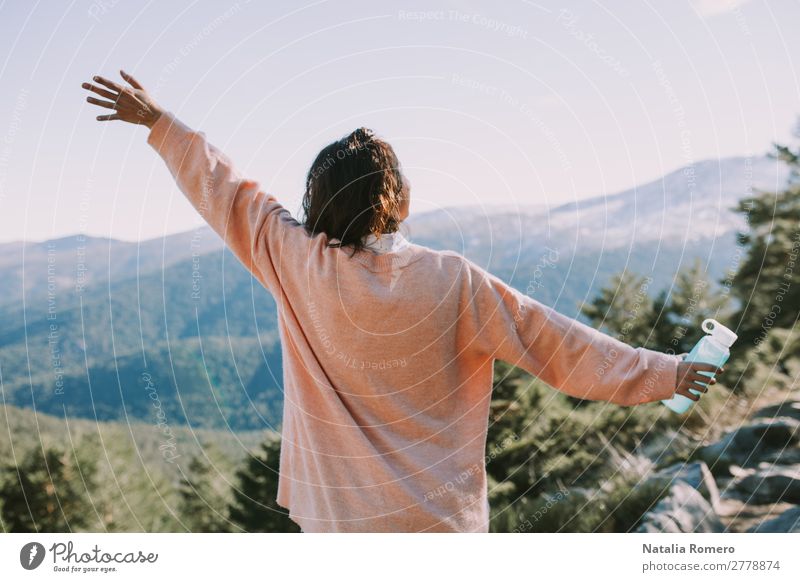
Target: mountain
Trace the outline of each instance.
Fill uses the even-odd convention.
[[[192,231],[139,242],[129,242],[82,235],[74,235],[42,242],[14,242],[0,244],[0,272],[4,274],[0,281],[0,306],[21,301],[24,295],[27,300],[36,300],[47,296],[48,289],[61,293],[71,291],[80,292],[81,288],[101,284],[111,278],[127,278],[138,272],[148,272],[171,264],[187,257],[205,254],[222,248],[223,242],[210,228],[203,227]]]
[[[611,275],[625,269],[653,278],[652,290],[669,287],[678,269],[697,258],[703,262],[712,278],[719,279],[739,264],[736,232],[747,227],[744,217],[732,210],[739,200],[762,190],[778,191],[787,183],[788,171],[782,162],[766,157],[749,158],[737,157],[703,161],[672,172],[659,179],[616,194],[585,199],[551,208],[524,207],[517,211],[485,211],[479,208],[437,211],[407,220],[409,234],[415,242],[436,248],[454,249],[466,255],[513,285],[571,316],[578,315],[581,303],[591,300]]]
[[[196,257],[187,257],[145,273],[129,273],[108,279],[104,285],[89,286],[81,292],[56,291],[45,300],[27,299],[25,305],[9,304],[0,308],[0,365],[4,403],[51,413],[103,420],[139,419],[151,422],[237,430],[276,428],[280,420],[282,367],[274,301],[228,251],[222,250]]]
[[[136,243],[76,236],[35,243],[0,244],[0,385],[4,403],[53,414],[100,420],[134,420],[240,431],[279,428],[282,400],[282,367],[275,302],[226,249],[209,228]],[[679,268],[698,257],[717,280],[739,264],[736,234],[747,223],[731,208],[756,188],[779,189],[788,175],[777,161],[767,158],[731,158],[697,163],[669,174],[658,180],[617,194],[581,200],[551,208],[545,206],[448,208],[411,217],[402,227],[415,243],[460,252],[524,292],[574,317],[583,301],[589,301],[610,276],[625,268],[653,278],[652,291],[669,286]]]

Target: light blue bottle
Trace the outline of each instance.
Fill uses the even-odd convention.
[[[701,326],[706,335],[697,342],[689,354],[685,357],[685,361],[707,363],[721,367],[728,359],[730,355],[729,349],[738,338],[734,332],[713,319],[705,319]],[[695,401],[677,393],[673,398],[661,402],[675,413],[685,413]],[[713,378],[714,374],[706,372],[699,373]],[[692,394],[702,394],[691,389]]]

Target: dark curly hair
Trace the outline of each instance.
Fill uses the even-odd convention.
[[[331,239],[338,239],[338,242],[329,242],[328,246],[353,248],[353,254],[363,249],[362,238],[370,233],[376,236],[397,231],[401,221],[400,214],[405,194],[403,178],[395,152],[389,144],[376,136],[371,130],[362,127],[321,150],[308,172],[306,179],[306,189],[302,204],[305,227],[310,234],[324,233]]]

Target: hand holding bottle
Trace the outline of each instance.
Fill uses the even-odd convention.
[[[697,362],[683,361],[678,364],[675,393],[695,401],[700,399],[700,393],[706,393],[708,390],[708,386],[716,383],[716,378],[713,377],[709,379],[709,375],[716,375],[724,372],[724,368],[716,366],[712,364]]]
[[[698,401],[700,396],[708,391],[708,386],[717,383],[713,376],[724,371],[722,367],[730,355],[729,349],[737,339],[737,334],[713,319],[705,319],[701,326],[706,335],[701,338],[679,364],[676,381],[676,391],[672,398],[661,402],[675,412],[680,413],[686,412],[694,402]]]

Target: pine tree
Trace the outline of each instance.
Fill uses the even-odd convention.
[[[77,463],[74,455],[68,451],[56,448],[34,449],[25,454],[18,466],[12,464],[4,466],[0,475],[0,496],[3,500],[2,519],[7,532],[71,532],[85,530],[96,523],[97,514],[91,496],[96,487],[95,479],[96,467],[93,463],[85,461]]]
[[[300,527],[288,517],[287,511],[276,503],[279,473],[280,439],[269,439],[262,443],[258,452],[250,456],[244,467],[236,472],[237,484],[233,492],[233,501],[229,509],[229,515],[232,522],[244,531],[253,532],[300,532]]]
[[[214,484],[214,475],[211,465],[199,456],[194,456],[190,459],[187,469],[183,472],[178,486],[179,504],[178,512],[182,523],[190,532],[199,533],[217,533],[229,531],[226,515],[227,503],[225,499],[218,491]]]
[[[775,193],[766,192],[742,200],[736,209],[746,217],[750,231],[740,235],[739,242],[746,248],[746,256],[732,282],[732,292],[741,305],[737,316],[739,340],[735,348],[735,353],[740,353],[762,343],[773,328],[791,328],[796,325],[800,310],[800,149],[793,151],[787,146],[777,145],[772,156],[788,164],[790,171],[790,180],[785,190]]]
[[[650,321],[647,326],[651,333],[647,346],[660,351],[678,354],[689,352],[703,334],[701,323],[708,318],[723,320],[722,323],[728,323],[725,309],[729,299],[711,281],[700,259],[695,259],[691,266],[680,269],[675,278],[674,289],[670,292],[662,291],[654,301]]]
[[[624,272],[613,277],[592,302],[583,306],[582,311],[590,320],[592,324],[627,344],[677,354],[688,352],[702,335],[701,323],[706,317],[721,318],[727,303],[727,297],[712,285],[700,260],[696,259],[690,266],[682,268],[676,275],[672,290],[662,290],[652,299],[652,279]]]
[[[649,346],[651,342],[651,325],[653,318],[653,302],[650,296],[652,279],[627,272],[622,272],[612,277],[608,285],[601,289],[597,296],[590,303],[582,305],[581,310],[591,323],[622,342],[637,346]]]

